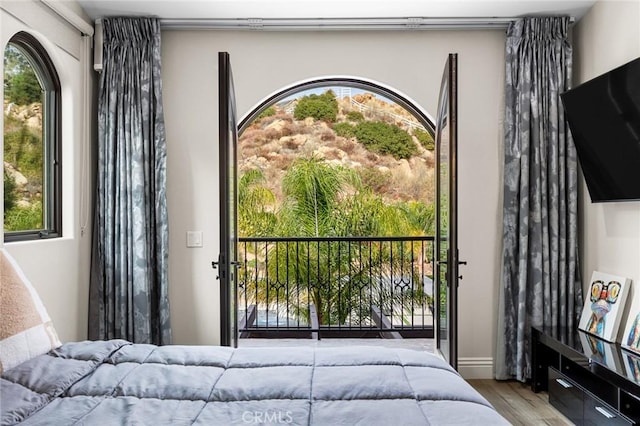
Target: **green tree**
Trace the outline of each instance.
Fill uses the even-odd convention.
[[[330,122],[335,122],[338,111],[338,104],[334,93],[330,90],[320,95],[312,94],[299,99],[294,111],[294,118],[297,120],[303,120],[308,117],[312,117],[315,119]]]
[[[273,235],[273,231],[276,223],[276,216],[275,212],[276,204],[276,198],[272,191],[264,185],[266,181],[265,177],[261,170],[257,169],[250,169],[243,173],[239,180],[238,189],[238,222],[239,232],[241,236],[266,236]]]
[[[28,105],[35,102],[41,102],[42,98],[42,88],[33,67],[29,62],[27,57],[17,48],[10,44],[5,48],[4,63],[4,93],[5,99],[18,105]]]
[[[339,198],[347,189],[349,185],[353,185],[359,181],[358,175],[350,169],[329,165],[317,157],[314,156],[297,160],[287,172],[283,179],[283,188],[285,199],[281,214],[280,235],[293,236],[312,236],[316,237],[336,235],[332,225]]]

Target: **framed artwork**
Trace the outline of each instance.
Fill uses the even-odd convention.
[[[621,345],[624,349],[630,350],[640,354],[640,290],[636,290],[634,293],[626,323],[625,330],[622,338]]]
[[[579,324],[580,329],[607,341],[612,342],[616,340],[627,296],[632,281],[628,278],[604,273],[596,271],[592,275],[588,292],[585,298],[585,302]]]

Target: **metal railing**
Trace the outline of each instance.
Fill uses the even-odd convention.
[[[433,337],[433,236],[415,237],[246,238],[239,238],[238,303],[240,316],[239,331],[241,337],[390,337]]]

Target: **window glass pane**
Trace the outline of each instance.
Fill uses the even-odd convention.
[[[45,156],[43,125],[43,100],[45,91],[42,82],[42,76],[38,75],[35,61],[31,56],[17,45],[9,43],[4,52],[4,98],[3,102],[4,122],[4,232],[40,230],[44,228],[43,207]]]

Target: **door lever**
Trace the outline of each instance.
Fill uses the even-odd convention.
[[[219,266],[221,271],[224,269],[222,259],[223,259],[222,254],[219,254],[218,259],[218,261],[213,261],[212,260],[211,265],[213,269],[218,269]],[[216,275],[216,280],[218,280],[220,279],[220,275]]]
[[[467,265],[467,261],[458,261],[458,265]],[[463,275],[459,275],[458,278],[460,280],[464,279],[463,278]]]

